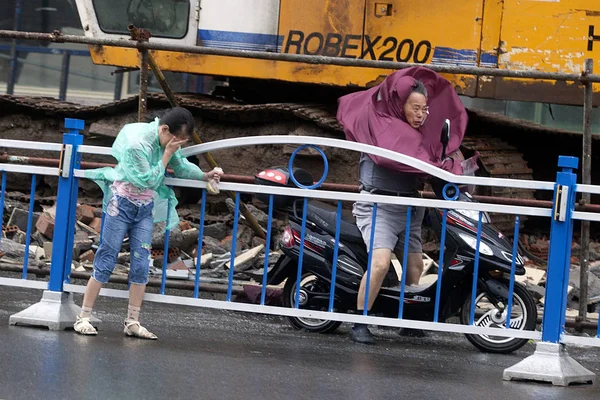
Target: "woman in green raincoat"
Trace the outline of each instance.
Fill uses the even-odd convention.
[[[130,291],[128,313],[123,325],[125,335],[157,340],[155,335],[139,324],[139,313],[148,280],[153,223],[165,222],[165,231],[176,227],[180,220],[175,208],[177,201],[172,190],[163,183],[167,167],[173,168],[176,178],[219,181],[223,171],[218,168],[204,174],[199,167],[185,160],[179,148],[193,136],[194,122],[191,112],[183,108],[177,107],[171,109],[161,118],[148,123],[132,123],[124,126],[114,141],[111,154],[118,162],[117,167],[86,170],[85,177],[94,180],[104,191],[103,206],[105,217],[102,229],[102,240],[95,256],[92,276],[88,282],[82,305],[82,310],[74,325],[75,332],[87,335],[98,334],[90,321],[92,309],[102,286],[107,282],[114,269],[125,235],[129,235],[130,251]]]

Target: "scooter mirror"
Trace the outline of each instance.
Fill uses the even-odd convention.
[[[444,126],[442,126],[442,134],[440,138],[440,141],[444,147],[444,154],[450,140],[450,121],[451,120],[447,119],[444,122]]]

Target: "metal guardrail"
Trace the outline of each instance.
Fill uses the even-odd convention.
[[[350,322],[468,334],[472,338],[501,337],[507,340],[535,339],[545,348],[560,343],[573,343],[600,346],[600,329],[596,338],[582,338],[564,333],[568,274],[570,262],[577,159],[568,157],[560,159],[557,182],[541,182],[519,183],[543,190],[554,190],[553,210],[459,201],[447,192],[453,185],[446,186],[445,200],[395,197],[369,194],[314,190],[318,185],[304,186],[294,180],[298,188],[230,183],[221,183],[222,189],[236,192],[231,249],[235,249],[240,219],[240,192],[260,194],[268,198],[267,245],[272,243],[274,200],[282,196],[297,198],[303,208],[286,229],[288,238],[281,238],[285,257],[299,257],[287,279],[291,286],[285,290],[290,298],[284,301],[284,307],[264,305],[269,269],[270,245],[266,246],[261,287],[260,305],[232,302],[237,254],[233,250],[229,261],[228,282],[225,301],[200,299],[201,268],[200,257],[202,251],[206,196],[206,182],[166,178],[165,183],[170,186],[196,187],[203,190],[193,293],[191,297],[166,295],[166,275],[169,233],[165,236],[163,268],[159,294],[147,294],[145,300],[166,303],[285,316],[295,321],[317,319],[332,323]],[[342,257],[341,212],[342,201],[373,203],[372,233],[377,222],[377,204],[408,205],[407,226],[410,230],[411,207],[429,207],[437,209],[441,214],[440,252],[436,279],[425,288],[411,290],[406,284],[406,274],[402,274],[396,294],[398,308],[396,317],[368,315],[365,307],[357,313],[341,311],[340,306],[344,273],[348,275],[348,260]],[[516,267],[522,263],[514,241],[512,251],[504,255],[511,268],[505,274],[508,289],[504,318],[499,317],[494,308],[480,310],[478,284],[486,270],[483,266],[490,252],[485,246],[486,234],[482,230],[483,216],[486,211],[515,214],[515,239],[519,231],[519,215],[537,215],[551,218],[551,256],[547,270],[546,297],[541,331],[525,326],[519,318],[537,318],[537,312],[532,316],[525,316],[526,307],[516,279]],[[63,157],[59,169],[49,169],[45,173],[58,175],[60,171],[50,278],[44,296],[83,291],[84,287],[70,284],[72,251],[74,236],[78,181],[85,173],[80,167],[82,153],[104,153],[104,149],[82,146],[82,136],[78,133],[83,127],[83,121],[67,119],[65,125],[71,132],[65,135],[63,146],[72,148],[71,157]],[[475,259],[467,262],[474,274],[469,292],[468,319],[459,324],[440,322],[448,316],[443,306],[444,280],[449,278],[448,271],[458,267],[445,258],[444,250],[453,238],[449,232],[452,224],[467,224],[473,239],[464,239],[473,249]],[[300,300],[312,295],[298,282],[311,273],[317,248],[328,244],[314,241],[315,232],[328,229],[334,237],[331,264],[331,281],[325,285],[328,306],[305,308]],[[302,144],[291,157],[290,166],[296,153],[306,146],[339,146],[367,153],[373,153],[415,167],[426,167],[428,173],[451,182],[485,183],[486,178],[456,176],[429,166],[424,166],[406,156],[363,145],[351,146],[327,139],[302,137]],[[307,214],[310,199],[332,200],[337,205],[334,227],[326,228]],[[255,137],[207,143],[186,149],[187,155],[239,146],[260,145],[265,138]],[[38,324],[61,329],[66,326],[48,320],[49,312],[30,318],[39,305],[34,305],[26,311],[27,319],[20,313],[11,317],[11,323]],[[411,301],[429,301],[433,309],[429,319],[407,317]],[[0,280],[0,285],[31,287],[27,279],[29,251],[25,251],[22,280]],[[505,371],[505,380],[528,374],[518,365]],[[367,278],[365,305],[370,297],[369,278],[373,272],[370,255],[364,273]],[[0,164],[2,175],[1,208],[3,213],[7,165]],[[582,368],[578,374],[560,380],[590,380],[590,372]],[[102,290],[105,296],[126,297],[126,290]],[[30,245],[32,204],[30,204],[26,249]],[[67,297],[54,303],[58,307],[67,302],[71,311],[77,307]],[[487,324],[486,317],[500,318],[500,329]],[[473,210],[478,217],[467,217],[452,210]],[[420,297],[421,289],[434,291],[429,300]],[[408,238],[405,237],[402,265],[406,266]],[[36,148],[37,143],[11,143],[15,146]],[[32,175],[31,203],[34,201],[35,175]],[[512,180],[494,179],[494,184],[510,184]],[[280,142],[296,143],[294,137],[287,137]],[[20,171],[31,174],[41,172],[33,169]],[[512,313],[520,310],[524,316],[513,317]],[[557,356],[565,357],[557,346]],[[368,255],[372,254],[372,236]],[[42,302],[46,308],[49,302],[43,298]]]
[[[503,197],[479,195],[472,195],[476,200],[483,203],[511,205],[516,206],[527,206],[551,209],[553,204],[552,201]],[[20,165],[27,165],[56,167],[60,164],[58,159],[38,157],[34,157],[6,154],[0,154],[0,163],[4,163]],[[326,190],[355,193],[359,191],[359,185],[329,183],[325,182],[319,189]],[[221,179],[222,182],[253,184],[256,177],[249,175],[237,175],[225,174]],[[575,211],[587,212],[591,214],[600,213],[600,205],[592,204],[575,204]],[[115,163],[104,163],[81,161],[81,169],[91,169],[105,167],[114,167]],[[424,198],[436,198],[433,192],[424,191],[421,193]],[[579,192],[587,190],[587,186],[583,185],[578,185],[577,190]],[[106,150],[94,154],[110,155]],[[0,148],[5,146],[5,140],[0,139]],[[81,146],[79,150],[81,153],[85,146]],[[597,187],[590,185],[590,191]]]

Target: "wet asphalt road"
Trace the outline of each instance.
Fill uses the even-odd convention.
[[[145,303],[141,321],[160,338],[156,342],[124,337],[121,326],[126,306],[125,300],[100,298],[97,305],[98,315],[104,322],[98,337],[83,337],[71,331],[53,332],[37,328],[8,326],[8,317],[40,299],[41,291],[0,287],[0,399],[300,399],[600,399],[600,383],[562,388],[540,383],[506,382],[501,379],[503,370],[531,354],[535,347],[530,343],[512,355],[492,355],[479,352],[461,335],[430,332],[428,338],[422,339],[400,337],[392,330],[374,329],[379,343],[375,346],[354,345],[347,337],[348,324],[344,325],[336,333],[325,336],[294,331],[284,318]],[[570,348],[569,353],[585,367],[600,376],[600,349]],[[75,295],[75,302],[80,305],[81,295]]]

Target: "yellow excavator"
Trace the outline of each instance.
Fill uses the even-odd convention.
[[[483,67],[530,71],[582,73],[585,59],[600,54],[600,2],[585,0],[465,0],[458,2],[433,0],[231,0],[75,0],[86,36],[101,39],[130,39],[128,25],[150,30],[152,42],[183,45],[358,59],[472,67]],[[160,51],[154,55],[162,70],[263,81],[357,89],[373,86],[392,71],[369,68],[308,64]],[[580,85],[531,80],[499,79],[466,75],[447,75],[459,94],[471,97],[582,105],[582,94]],[[139,56],[135,49],[100,46],[89,46],[94,63],[124,67],[139,67]],[[272,91],[266,82],[254,82],[264,94]],[[302,86],[308,92],[315,88]]]

